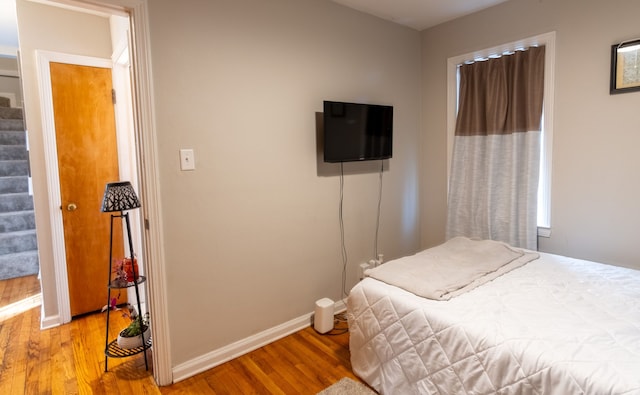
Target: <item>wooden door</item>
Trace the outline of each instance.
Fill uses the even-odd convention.
[[[99,310],[107,303],[107,284],[111,277],[109,266],[110,213],[101,213],[101,203],[106,183],[119,180],[115,122],[112,94],[111,69],[51,62],[50,67],[60,186],[65,245],[71,316]],[[117,218],[114,222],[114,257],[123,257],[121,221]]]

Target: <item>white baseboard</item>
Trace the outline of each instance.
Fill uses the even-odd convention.
[[[173,367],[172,371],[173,375],[173,383],[178,382],[210,369],[275,341],[310,326],[310,318],[313,313],[309,313],[257,334],[233,343]],[[338,313],[347,309],[343,301],[338,301],[335,305],[335,312]]]
[[[59,315],[45,316],[44,309],[43,307],[41,310],[41,318],[42,316],[40,328],[43,330],[53,328],[62,325],[62,317]]]
[[[26,311],[38,306],[41,306],[42,302],[42,297],[41,293],[37,294],[2,307],[0,307],[0,322],[4,321],[15,316],[23,313]]]

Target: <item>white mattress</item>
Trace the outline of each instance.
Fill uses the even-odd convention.
[[[366,278],[353,288],[347,301],[350,336],[351,361],[354,372],[382,394],[640,394],[640,271],[541,253],[541,257],[476,289],[448,301],[429,300],[371,278]]]

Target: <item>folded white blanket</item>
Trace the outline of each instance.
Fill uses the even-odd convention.
[[[490,240],[474,240],[463,237],[456,237],[438,246],[425,250],[414,255],[390,261],[378,267],[365,271],[365,275],[404,289],[417,295],[436,300],[447,300],[479,286],[503,274],[539,257],[537,253],[514,248],[504,243]]]

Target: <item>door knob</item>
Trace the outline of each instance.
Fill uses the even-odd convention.
[[[74,203],[69,203],[67,206],[67,210],[70,211],[75,211],[77,209],[77,205]]]

